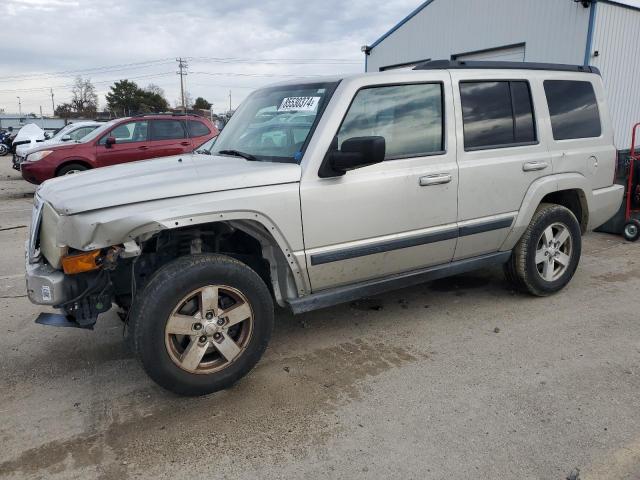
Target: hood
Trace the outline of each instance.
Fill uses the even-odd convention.
[[[278,184],[298,182],[301,176],[301,166],[294,164],[249,161],[237,157],[188,154],[179,156],[165,157],[101,168],[48,180],[39,187],[37,194],[61,214],[70,215],[93,210],[141,202],[198,194]]]
[[[14,140],[14,142],[43,140],[45,138],[44,131],[39,127],[35,124],[31,123],[22,127],[19,131]]]

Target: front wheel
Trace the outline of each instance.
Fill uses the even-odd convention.
[[[229,387],[253,368],[265,350],[272,331],[274,314],[271,296],[265,284],[255,271],[235,259],[220,255],[205,254],[178,258],[157,271],[142,292],[138,293],[132,307],[131,326],[135,350],[146,372],[159,385],[178,394],[192,396],[208,394]]]
[[[572,278],[578,265],[581,253],[581,232],[579,224],[574,214],[563,206],[552,204],[541,204],[536,211],[530,223],[513,251],[512,257],[506,266],[507,276],[517,287],[537,296],[544,296],[552,294],[564,288]]]
[[[88,168],[87,166],[80,164],[73,163],[64,166],[58,171],[56,176],[61,176],[74,174],[83,171],[87,170]]]
[[[631,220],[624,226],[623,235],[626,240],[633,242],[637,241],[640,236],[640,221],[633,219],[635,220]]]

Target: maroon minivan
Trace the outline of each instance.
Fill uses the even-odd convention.
[[[117,119],[109,122],[95,130],[77,143],[44,146],[39,150],[29,154],[19,166],[24,179],[37,185],[48,179],[89,169],[129,162],[190,152],[219,133],[215,126],[206,118],[194,115],[168,115],[149,115]]]

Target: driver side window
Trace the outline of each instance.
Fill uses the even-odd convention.
[[[424,84],[396,85],[361,89],[356,95],[338,132],[338,148],[346,140],[354,137],[381,136],[385,138],[386,147],[385,160],[432,155],[444,152],[443,104],[442,85],[438,83]]]

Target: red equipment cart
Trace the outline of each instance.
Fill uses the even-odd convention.
[[[625,210],[625,222],[623,232],[623,236],[630,241],[636,241],[640,236],[640,222],[638,219],[640,216],[640,153],[636,148],[636,142],[638,130],[640,130],[640,122],[634,125],[632,133],[632,141],[630,153],[629,170],[626,189]]]

